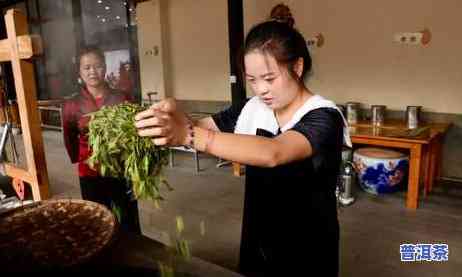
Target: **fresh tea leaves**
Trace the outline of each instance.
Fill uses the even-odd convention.
[[[129,103],[124,103],[114,106],[101,108],[100,110],[91,114],[91,120],[89,124],[89,144],[92,153],[87,162],[91,168],[99,171],[102,176],[109,176],[127,179],[132,186],[134,194],[137,199],[143,199],[162,200],[161,191],[161,187],[164,186],[171,190],[163,173],[163,168],[167,164],[169,148],[159,147],[153,144],[150,138],[138,136],[136,127],[134,125],[134,116],[139,112],[143,110],[141,106]]]
[[[176,227],[178,234],[181,234],[184,230],[184,222],[182,217],[181,216],[177,216],[176,219]]]
[[[122,221],[122,213],[121,208],[117,206],[113,201],[111,204],[111,208],[112,212],[116,218],[119,223],[123,222]]]
[[[182,234],[184,230],[184,222],[182,217],[177,215],[176,220],[176,228],[177,232],[176,247],[176,251],[179,255],[181,257],[185,259],[186,260],[190,260],[191,258],[192,257],[188,240],[184,239],[182,236]]]
[[[200,223],[200,232],[201,236],[205,236],[206,229],[205,228],[205,223],[206,222],[202,221]]]

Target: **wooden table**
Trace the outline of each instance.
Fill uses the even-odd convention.
[[[417,209],[418,205],[419,187],[420,182],[423,181],[424,185],[424,197],[431,191],[435,180],[440,177],[441,167],[442,140],[445,134],[450,127],[450,123],[423,123],[416,129],[407,129],[404,121],[393,120],[389,120],[382,126],[374,126],[369,122],[360,122],[349,127],[350,134],[353,144],[370,145],[405,149],[409,150],[409,169],[408,190],[406,198],[406,207],[410,209]],[[233,173],[236,177],[242,175],[241,165],[237,163],[233,163]]]
[[[174,260],[176,276],[189,277],[245,277],[240,274],[223,267],[194,256],[188,261],[175,258],[165,245],[157,241],[142,235],[128,233],[121,231],[115,235],[113,240],[102,251],[85,262],[81,264],[68,267],[37,268],[30,264],[23,265],[19,262],[20,266],[9,263],[5,263],[4,259],[0,259],[0,265],[2,276],[21,276],[25,273],[35,276],[39,273],[49,276],[77,276],[77,274],[84,276],[97,274],[97,276],[115,276],[116,273],[125,276],[134,276],[138,277],[143,276],[155,277],[160,276],[159,262],[169,266]]]
[[[353,144],[358,144],[397,148],[400,148],[409,150],[409,166],[408,189],[406,199],[406,207],[410,209],[417,209],[418,205],[419,190],[419,186],[422,180],[424,184],[424,197],[432,190],[434,180],[440,177],[442,139],[444,135],[450,127],[450,123],[424,123],[420,125],[418,129],[407,129],[404,122],[400,121],[389,121],[382,126],[374,126],[368,122],[362,122],[349,126],[350,134]]]
[[[87,268],[93,271],[104,273],[109,273],[117,271],[135,276],[148,276],[152,277],[159,276],[158,271],[159,267],[158,262],[162,262],[166,264],[172,258],[165,245],[155,240],[149,238],[145,236],[121,232],[117,235],[112,244],[89,264]],[[178,260],[176,267],[177,272],[176,276],[181,276],[214,277],[218,276],[229,277],[243,277],[242,275],[225,268],[199,258],[193,256],[190,261],[182,261]]]

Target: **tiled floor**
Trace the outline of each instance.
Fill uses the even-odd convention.
[[[376,197],[356,190],[356,201],[353,205],[340,209],[339,218],[341,225],[341,276],[369,277],[390,276],[439,276],[459,276],[462,266],[462,185],[443,183],[436,187],[435,192],[420,203],[420,208],[416,211],[407,210],[404,206],[405,193]],[[161,204],[161,209],[155,209],[152,203],[140,202],[140,214],[144,234],[167,243],[169,234],[175,234],[175,216],[182,216],[185,221],[186,230],[185,235],[191,242],[193,254],[204,259],[231,269],[236,269],[238,258],[243,199],[243,177],[233,177],[231,167],[215,168],[217,159],[204,155],[200,159],[202,170],[197,174],[192,153],[176,153],[175,167],[167,169],[168,180],[175,190],[167,194],[167,200]],[[60,132],[46,131],[44,135],[51,191],[54,198],[71,197],[80,197],[75,167],[71,165],[64,150]],[[404,243],[446,243],[449,247],[449,262],[423,262],[405,263],[400,261],[400,246]],[[201,221],[205,224],[206,235],[201,235]],[[306,223],[310,225],[310,219],[306,217]]]

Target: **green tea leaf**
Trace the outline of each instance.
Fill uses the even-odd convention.
[[[87,161],[90,167],[96,170],[103,176],[109,176],[117,178],[124,178],[129,180],[136,198],[159,200],[165,199],[160,194],[162,185],[171,191],[171,188],[166,181],[163,173],[163,169],[167,163],[169,149],[164,147],[159,147],[153,144],[151,138],[141,137],[138,136],[136,127],[134,125],[134,116],[139,112],[143,110],[141,106],[129,103],[123,103],[118,105],[102,108],[98,111],[91,114],[88,138],[91,154]]]

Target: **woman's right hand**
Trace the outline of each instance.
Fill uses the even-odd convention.
[[[171,98],[166,99],[154,104],[146,110],[139,113],[135,116],[135,125],[138,130],[138,135],[145,137],[151,137],[155,145],[162,146],[175,146],[187,144],[188,126],[188,118],[183,112],[178,109],[175,99]]]

